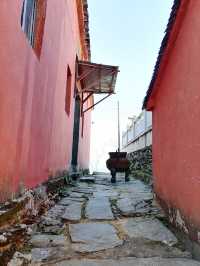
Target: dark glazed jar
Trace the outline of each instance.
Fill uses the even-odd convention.
[[[116,172],[125,172],[129,169],[130,163],[128,159],[126,157],[127,153],[125,152],[111,152],[109,153],[110,157],[106,162],[106,165],[109,170],[115,169]]]

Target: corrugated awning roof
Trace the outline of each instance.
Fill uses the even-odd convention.
[[[78,70],[77,81],[80,81],[82,86],[82,92],[87,93],[101,94],[104,93],[113,94],[115,91],[115,87],[118,71],[119,73],[118,66],[114,66],[98,64],[89,62],[82,61],[78,61]]]
[[[83,114],[105,99],[111,95],[115,93],[115,87],[116,83],[117,75],[119,71],[118,66],[113,66],[93,63],[86,61],[77,61],[77,82],[81,84],[81,88],[79,93],[81,93],[82,111]],[[83,106],[86,101],[95,94],[99,95],[101,94],[105,94],[105,96],[95,103],[83,110]]]

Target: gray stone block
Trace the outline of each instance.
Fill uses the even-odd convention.
[[[74,250],[81,253],[98,251],[115,247],[121,245],[123,242],[118,238],[117,233],[114,227],[111,225],[107,223],[87,223],[85,224],[70,224],[69,227],[69,231],[73,245],[72,246]]]

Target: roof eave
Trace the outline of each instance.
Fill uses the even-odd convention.
[[[89,20],[88,5],[87,0],[77,0],[77,8],[79,24],[79,29],[80,33],[81,43],[84,55],[84,59],[90,61],[91,57],[90,39],[89,30]]]
[[[153,109],[155,101],[155,92],[159,86],[157,86],[158,80],[160,77],[162,71],[169,55],[171,46],[171,42],[175,40],[178,33],[180,29],[180,24],[178,23],[177,22],[179,15],[182,12],[179,12],[182,6],[186,3],[188,4],[189,1],[181,0],[174,0],[174,4],[173,4],[171,12],[163,40],[162,41],[161,45],[157,59],[154,69],[151,81],[145,97],[143,102],[143,106],[142,109],[151,110]]]

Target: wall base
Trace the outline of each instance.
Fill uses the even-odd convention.
[[[194,224],[181,214],[180,210],[173,207],[169,205],[162,199],[157,195],[156,194],[156,199],[161,207],[164,211],[169,222],[171,226],[172,231],[176,234],[177,238],[181,241],[186,250],[187,250],[192,254],[193,258],[200,261],[200,228],[195,227]]]

